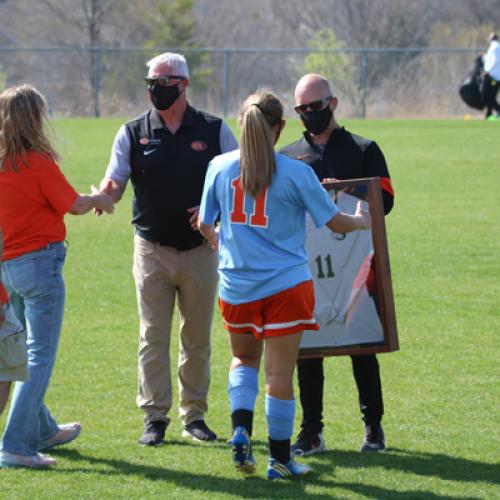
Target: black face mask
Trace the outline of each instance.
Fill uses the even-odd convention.
[[[178,98],[180,94],[180,92],[177,85],[166,86],[156,85],[151,85],[150,90],[150,94],[151,101],[155,108],[159,110],[165,110],[171,107]]]
[[[330,123],[332,116],[333,112],[329,105],[324,108],[318,111],[308,111],[301,114],[300,117],[304,126],[311,134],[318,135],[324,132],[327,128]]]

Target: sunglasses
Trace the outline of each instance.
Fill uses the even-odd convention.
[[[320,100],[317,100],[307,104],[303,104],[299,105],[294,108],[297,113],[299,114],[304,113],[308,110],[313,111],[317,111],[321,110],[324,106],[325,101],[326,103],[330,102],[333,98],[333,96],[329,96],[325,98]]]
[[[184,80],[186,77],[171,75],[167,75],[163,76],[148,77],[150,76],[143,77],[149,89],[152,85],[169,86],[175,83],[174,80]]]

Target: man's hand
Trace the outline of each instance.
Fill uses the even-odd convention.
[[[5,315],[3,306],[0,305],[0,327],[1,327],[5,319]]]
[[[329,183],[338,181],[338,179],[336,178],[325,178],[320,182],[325,183]]]
[[[345,187],[339,190],[337,189],[334,191],[338,192],[337,191],[343,192],[347,194],[353,193],[355,189],[356,188],[349,187]],[[323,184],[330,183],[339,181],[339,179],[335,178],[325,178],[321,181],[322,183]]]
[[[189,220],[190,225],[193,230],[197,231],[199,230],[198,225],[198,219],[200,206],[198,205],[187,209],[187,212],[192,215],[191,216]]]

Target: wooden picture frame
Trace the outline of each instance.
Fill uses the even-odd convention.
[[[371,215],[372,227],[370,231],[358,231],[344,235],[337,235],[326,228],[315,229],[308,220],[309,230],[305,241],[309,256],[309,263],[314,280],[316,296],[315,316],[321,327],[320,331],[304,331],[298,358],[310,358],[341,355],[357,355],[395,351],[399,349],[394,302],[380,179],[374,177],[322,183],[345,213],[354,213],[355,206],[360,199],[367,203]],[[342,260],[340,277],[335,273],[333,263],[338,257]],[[349,208],[340,205],[338,200],[348,202]],[[314,248],[320,247],[321,251],[314,255]],[[322,255],[326,250],[328,255]]]

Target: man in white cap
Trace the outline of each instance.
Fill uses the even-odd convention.
[[[136,286],[140,322],[138,406],[144,411],[144,431],[138,443],[152,446],[162,444],[169,421],[168,413],[172,405],[170,354],[171,324],[176,300],[180,317],[179,365],[178,370],[180,416],[184,425],[183,435],[199,441],[213,441],[217,436],[205,423],[210,375],[210,335],[217,281],[217,255],[196,229],[198,214],[207,165],[214,156],[238,148],[237,142],[227,125],[219,118],[193,108],[187,101],[186,92],[189,85],[189,71],[184,55],[164,53],[147,62],[149,70],[145,79],[152,106],[146,113],[122,126],[116,135],[109,164],[101,186],[116,202],[120,199],[130,178],[134,191],[132,223],[135,227],[133,272]]]

